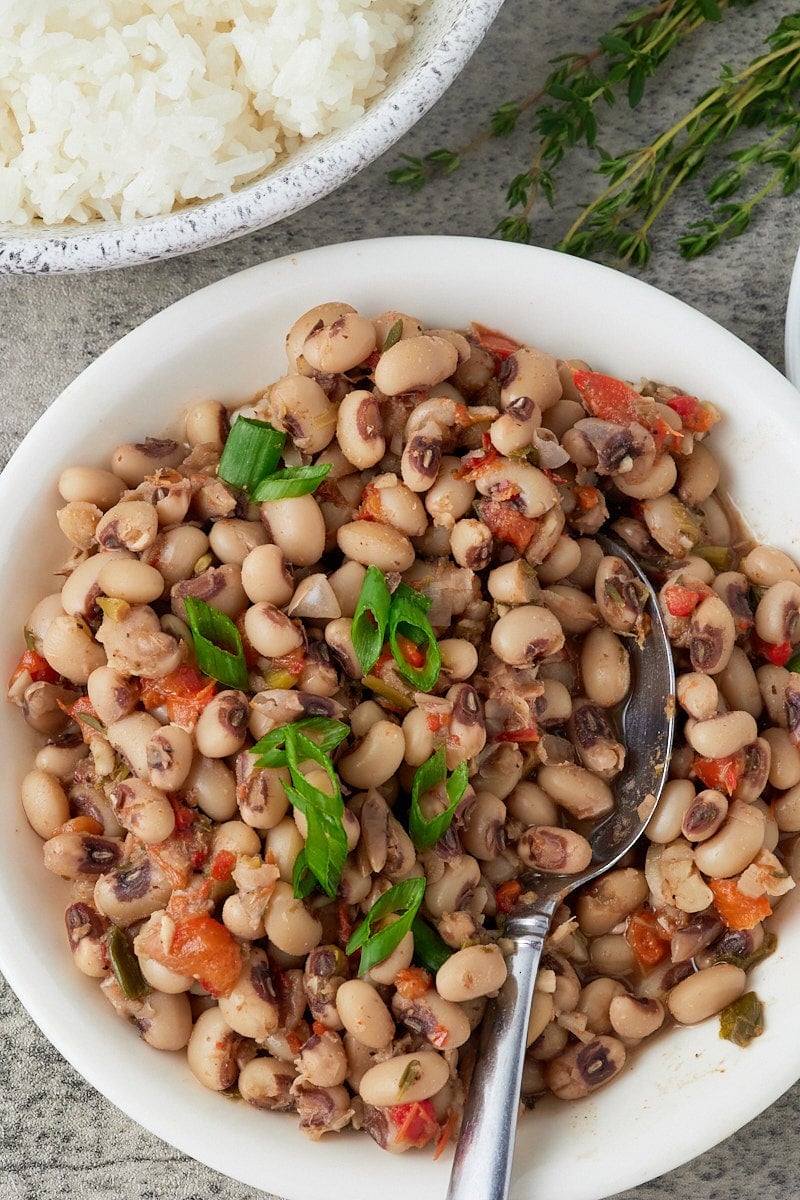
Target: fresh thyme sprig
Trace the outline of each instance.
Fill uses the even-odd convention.
[[[539,194],[553,207],[558,167],[568,150],[583,143],[599,157],[598,171],[610,181],[600,196],[585,207],[558,247],[582,255],[610,252],[616,258],[642,265],[650,254],[649,230],[683,181],[700,171],[711,147],[727,139],[740,126],[765,126],[765,138],[734,154],[706,189],[713,217],[693,224],[679,243],[685,258],[708,252],[724,238],[743,232],[756,205],[777,188],[786,194],[797,187],[799,143],[796,69],[792,66],[800,16],[786,17],[769,40],[771,50],[744,72],[725,71],[718,86],[702,98],[686,117],[643,149],[616,157],[598,146],[598,115],[624,91],[631,108],[641,103],[648,81],[676,47],[707,22],[719,21],[725,8],[752,5],[756,0],[664,0],[647,8],[638,8],[600,39],[591,52],[561,56],[542,86],[522,101],[503,104],[491,115],[489,127],[459,149],[440,148],[420,158],[404,155],[406,165],[389,173],[389,182],[417,191],[434,175],[452,175],[470,155],[492,138],[508,136],[519,127],[521,117],[531,109],[534,152],[526,168],[513,177],[504,194],[509,213],[491,231],[506,240],[527,242],[533,239],[532,213]],[[761,178],[765,169],[772,173],[747,200],[732,201],[748,179]],[[733,116],[723,110],[734,102]],[[638,212],[641,224],[631,223]]]
[[[787,196],[798,189],[800,177],[800,14],[784,17],[767,40],[770,49],[737,73],[725,68],[717,86],[708,91],[675,124],[647,145],[616,158],[605,155],[599,169],[610,181],[604,191],[583,210],[557,247],[569,253],[595,256],[607,252],[618,260],[644,266],[651,255],[650,230],[679,187],[702,169],[711,150],[728,141],[739,128],[764,127],[764,138],[727,156],[726,166],[716,174],[705,190],[713,215],[692,223],[678,242],[682,255],[689,260],[712,250],[723,239],[740,235],[748,228],[754,208],[776,188]],[[744,200],[736,200],[749,176],[759,178],[766,174],[766,180]]]

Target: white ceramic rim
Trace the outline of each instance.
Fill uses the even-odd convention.
[[[798,250],[791,279],[788,297],[785,326],[785,372],[788,379],[800,390],[800,250]]]
[[[410,71],[402,67],[398,78],[370,104],[363,116],[346,129],[312,140],[283,165],[280,160],[261,181],[242,187],[230,195],[127,225],[117,222],[102,223],[65,234],[61,226],[57,232],[32,235],[0,225],[0,274],[79,272],[100,270],[160,260],[215,245],[263,228],[305,208],[335,190],[388,149],[433,106],[465,66],[501,9],[503,0],[460,0],[427,56]]]
[[[98,454],[126,438],[161,432],[145,422],[147,405],[164,416],[203,396],[242,400],[274,377],[287,322],[331,293],[371,312],[391,307],[416,313],[426,321],[464,326],[473,318],[567,356],[584,356],[596,369],[666,379],[730,408],[723,430],[727,482],[755,526],[754,533],[798,554],[798,528],[792,524],[791,478],[797,456],[796,391],[778,372],[731,334],[671,296],[603,267],[540,249],[474,239],[413,236],[327,247],[258,266],[205,288],[161,313],[117,343],[74,381],[37,423],[0,477],[0,557],[7,585],[3,609],[13,626],[2,646],[7,674],[19,653],[14,612],[27,613],[42,573],[28,547],[45,537],[42,513],[60,467],[77,462],[82,444]],[[389,1160],[365,1137],[328,1137],[311,1147],[292,1119],[237,1106],[197,1085],[181,1058],[152,1051],[115,1017],[95,987],[72,969],[61,926],[64,886],[36,868],[40,847],[13,802],[22,754],[6,755],[6,803],[0,806],[0,968],[45,1035],[90,1083],[132,1118],[179,1149],[235,1179],[293,1200],[407,1200],[408,1195],[445,1196],[448,1159],[435,1164],[423,1154]],[[778,912],[779,951],[756,970],[754,983],[767,1007],[766,1033],[745,1052],[718,1038],[715,1022],[676,1030],[642,1047],[614,1085],[577,1105],[545,1104],[522,1119],[511,1191],[513,1200],[559,1195],[560,1200],[598,1200],[667,1171],[713,1146],[767,1107],[800,1076],[795,999],[800,981],[800,925],[794,893]],[[0,745],[21,747],[26,739],[16,712],[0,711]],[[26,490],[42,503],[28,512],[17,500]],[[27,552],[24,575],[9,569]],[[759,466],[766,444],[771,475]]]

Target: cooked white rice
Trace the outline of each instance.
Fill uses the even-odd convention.
[[[9,0],[0,1],[0,222],[21,225],[37,219],[47,224],[160,215],[186,203],[228,193],[236,185],[257,177],[306,139],[350,125],[384,87],[389,63],[397,48],[411,37],[413,13],[425,0]]]

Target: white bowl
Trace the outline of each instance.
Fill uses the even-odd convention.
[[[796,257],[789,290],[785,323],[785,372],[789,380],[794,384],[796,388],[800,389],[800,249]]]
[[[600,266],[530,247],[459,238],[405,238],[329,247],[258,266],[207,288],[166,310],[123,339],[70,385],[23,442],[0,479],[0,556],[4,578],[2,662],[7,676],[20,652],[20,630],[35,600],[54,586],[49,571],[63,553],[52,515],[59,469],[82,462],[100,462],[118,442],[161,432],[187,403],[211,397],[233,402],[248,398],[283,370],[283,331],[307,308],[328,298],[319,280],[336,279],[336,296],[370,313],[397,307],[432,324],[460,327],[475,319],[561,355],[584,358],[601,371],[666,380],[718,404],[726,416],[713,438],[725,464],[724,480],[755,536],[799,554],[794,482],[800,447],[795,388],[746,346],[702,315],[661,292]],[[75,972],[63,931],[66,886],[43,870],[40,843],[22,816],[15,793],[33,740],[15,709],[0,705],[0,737],[5,748],[0,828],[0,967],[38,1025],[67,1059],[105,1096],[143,1125],[181,1150],[246,1184],[295,1200],[407,1200],[408,1196],[444,1197],[450,1156],[435,1163],[424,1152],[390,1160],[366,1136],[332,1135],[311,1146],[292,1117],[263,1113],[210,1092],[196,1082],[182,1057],[152,1050],[115,1016],[94,983]],[[719,1038],[717,1022],[670,1030],[634,1052],[624,1075],[590,1099],[572,1105],[546,1101],[521,1121],[512,1190],[515,1199],[597,1200],[675,1167],[712,1146],[763,1110],[800,1076],[796,997],[800,986],[800,920],[793,892],[775,916],[779,951],[753,971],[753,983],[766,1006],[766,1032],[745,1051]]]
[[[260,180],[237,189],[231,195],[182,208],[164,216],[142,219],[130,224],[100,220],[85,226],[69,223],[57,227],[40,225],[17,227],[0,224],[0,273],[84,272],[159,260],[222,242],[275,223],[330,193],[383,153],[425,113],[452,83],[482,40],[504,0],[429,0],[417,17],[415,33],[390,67],[388,85],[355,123],[345,129],[309,141],[301,149],[282,159]]]

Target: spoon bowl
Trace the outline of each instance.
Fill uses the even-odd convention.
[[[515,945],[507,961],[508,977],[484,1019],[481,1044],[472,1078],[446,1200],[504,1200],[508,1196],[527,1029],[537,969],[554,913],[566,896],[614,867],[643,834],[666,782],[674,731],[675,672],[670,645],[653,586],[637,562],[616,539],[601,535],[597,539],[605,553],[623,559],[647,588],[650,631],[642,640],[630,639],[632,686],[620,718],[626,753],[626,769],[616,784],[615,809],[597,825],[590,838],[593,859],[584,871],[569,875],[531,871],[521,878],[523,889],[520,903],[510,912],[503,935]]]

